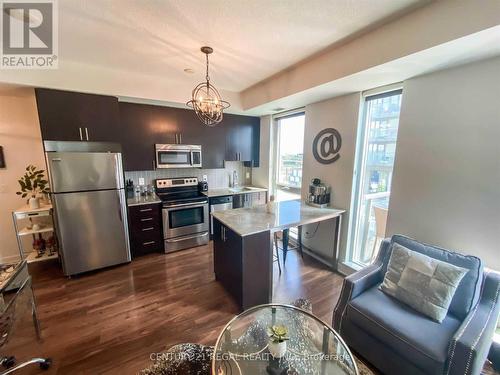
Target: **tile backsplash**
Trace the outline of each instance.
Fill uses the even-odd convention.
[[[191,177],[197,177],[201,182],[203,175],[206,175],[208,183],[209,189],[228,187],[231,180],[234,169],[238,172],[239,182],[240,185],[251,185],[252,180],[251,178],[252,168],[243,166],[243,162],[227,161],[226,160],[224,169],[201,169],[191,168],[185,169],[181,168],[177,169],[158,169],[154,171],[139,171],[125,172],[125,180],[131,179],[134,183],[134,185],[138,185],[139,181],[139,178],[145,178],[145,185],[153,184],[154,180],[160,178]],[[249,174],[249,179],[245,178],[247,173]]]

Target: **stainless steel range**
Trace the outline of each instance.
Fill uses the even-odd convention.
[[[197,246],[207,244],[209,240],[209,217],[208,198],[198,191],[198,180],[195,176],[186,178],[180,178],[158,179],[155,181],[156,191],[163,203],[163,227],[165,250],[166,253]]]

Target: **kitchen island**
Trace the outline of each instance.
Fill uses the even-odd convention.
[[[213,212],[214,226],[214,270],[216,278],[236,300],[239,306],[243,310],[253,306],[272,302],[273,258],[273,251],[272,234],[277,231],[336,218],[336,226],[332,238],[336,250],[338,251],[341,220],[344,210],[329,208],[318,208],[309,206],[299,200],[291,200],[253,207]]]

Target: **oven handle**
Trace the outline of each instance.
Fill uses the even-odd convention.
[[[162,208],[167,211],[171,211],[176,210],[182,208],[191,207],[195,208],[196,207],[203,207],[207,205],[208,205],[208,201],[204,202],[188,203],[177,204],[174,206],[170,206]]]
[[[201,233],[189,236],[183,236],[179,238],[173,239],[167,239],[166,242],[171,243],[173,243],[183,241],[185,240],[197,238],[205,236],[209,233],[207,232],[203,232]]]

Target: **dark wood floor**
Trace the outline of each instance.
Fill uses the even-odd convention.
[[[236,305],[220,285],[214,280],[213,270],[212,245],[166,255],[162,254],[141,257],[129,264],[71,279],[66,279],[56,265],[38,264],[29,268],[33,278],[44,340],[42,345],[29,348],[31,354],[49,356],[54,360],[54,366],[47,374],[132,374],[151,364],[150,354],[162,351],[175,344],[185,342],[196,342],[213,345],[225,324],[238,312]],[[287,302],[303,296],[312,300],[314,313],[327,322],[331,322],[331,315],[342,284],[342,276],[333,273],[321,264],[306,256],[302,260],[292,251],[287,260],[286,268],[280,277],[275,263],[274,300],[278,302]],[[27,374],[38,373],[27,370]]]
[[[194,342],[213,345],[225,324],[238,312],[236,305],[220,285],[214,280],[213,269],[212,245],[166,255],[158,254],[138,258],[129,264],[71,279],[65,278],[57,265],[49,263],[30,265],[42,328],[43,343],[34,345],[35,340],[23,341],[20,349],[16,349],[15,354],[21,359],[27,355],[52,357],[54,364],[46,374],[70,375],[85,374],[135,374],[139,370],[151,364],[150,355],[164,350],[177,343]],[[291,252],[287,260],[286,268],[280,277],[275,263],[274,292],[274,301],[287,303],[299,297],[309,298],[313,304],[313,313],[330,324],[333,308],[341,289],[342,277],[306,255],[301,259],[295,252]],[[18,374],[40,374],[39,370],[33,367]]]

